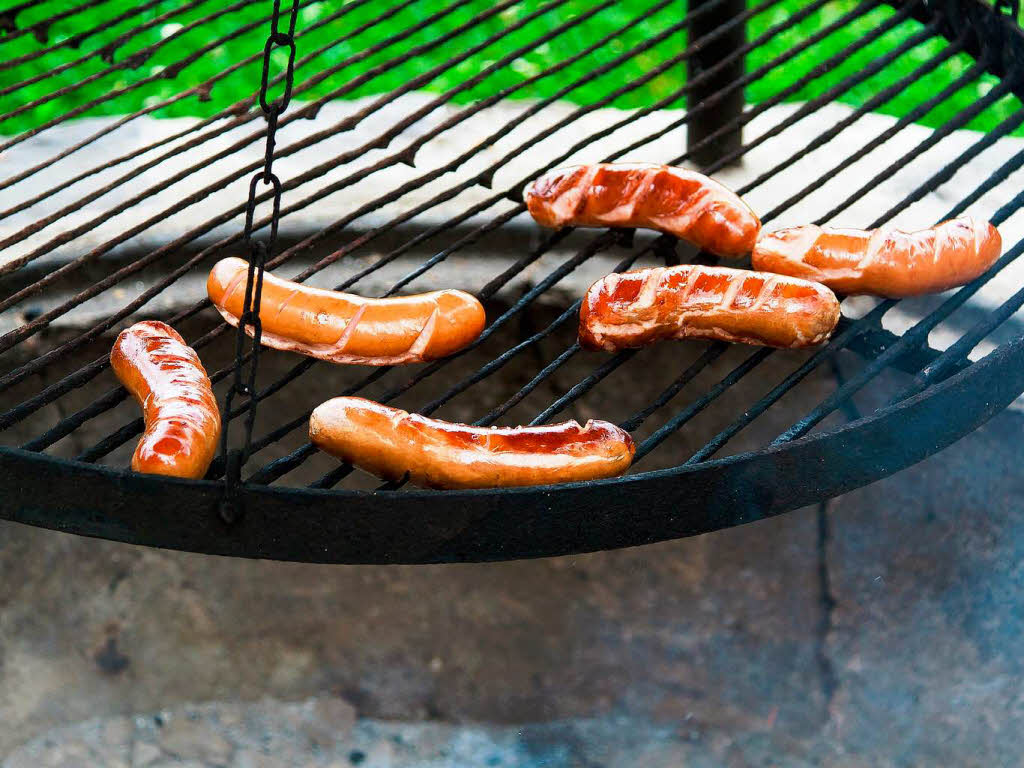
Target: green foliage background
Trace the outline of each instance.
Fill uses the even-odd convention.
[[[110,0],[51,25],[47,46],[57,44],[84,30],[98,29],[77,48],[64,47],[0,72],[0,88],[37,76],[42,80],[0,96],[0,113],[6,114],[38,99],[46,99],[56,88],[72,88],[67,93],[0,122],[0,134],[18,133],[147,78],[152,81],[87,110],[86,115],[123,114],[158,103],[220,74],[238,61],[261,52],[271,2],[194,0],[160,2],[136,17],[110,23],[135,6],[128,0]],[[339,0],[307,1],[300,13],[299,59],[323,48],[327,49],[296,69],[297,84],[378,44],[385,47],[296,95],[306,101],[344,85],[360,74],[487,13],[497,5],[493,0],[471,0],[402,40],[402,34],[449,5],[447,1],[413,0],[384,22],[372,23],[383,13],[399,5],[375,0],[361,4]],[[618,37],[583,61],[517,91],[516,98],[545,97],[678,22],[686,8],[681,0],[647,15],[655,0],[618,0],[592,18],[529,52],[456,99],[461,102],[476,99],[542,72],[605,35],[620,31]],[[449,42],[393,66],[349,94],[349,98],[388,91],[502,30],[548,3],[526,0],[490,17]],[[894,12],[889,6],[879,6],[747,88],[749,102],[767,99],[829,56],[844,51]],[[438,92],[459,84],[514,47],[527,44],[559,24],[594,7],[598,0],[570,0],[433,79],[425,89]],[[259,59],[216,82],[206,102],[193,95],[154,112],[155,116],[209,116],[253,93],[261,68]],[[594,102],[621,85],[631,82],[680,51],[680,32],[605,75],[572,91],[566,98],[582,103]],[[748,69],[765,64],[821,27],[857,8],[857,0],[833,0],[798,24],[775,35],[748,56]],[[921,29],[917,23],[906,22],[792,96],[797,101],[814,97]],[[856,106],[942,50],[945,41],[932,40],[913,49],[877,75],[847,92],[840,100]],[[881,111],[902,116],[970,66],[970,58],[959,54],[927,77],[911,83]],[[672,95],[686,79],[683,66],[676,66],[613,102],[620,108],[638,107]],[[996,80],[985,76],[922,118],[924,124],[939,125],[989,91]],[[115,64],[143,50],[151,53],[140,66],[102,75],[109,65],[90,53],[146,23],[152,24],[115,51]],[[748,35],[752,40],[809,4],[801,0],[781,0],[749,20]],[[12,39],[0,38],[1,60],[9,61],[41,49],[32,34]],[[67,0],[51,0],[18,14],[20,28],[72,7]],[[1008,97],[975,119],[969,127],[988,130],[1020,105]],[[206,45],[210,48],[170,80],[161,76],[169,65]],[[189,30],[188,25],[217,11],[222,14]],[[314,25],[343,10],[345,15],[310,31]],[[86,60],[62,72],[53,70],[81,57]],[[238,35],[240,27],[254,21],[255,29]],[[150,23],[169,11],[173,17]],[[670,105],[684,106],[682,98]]]

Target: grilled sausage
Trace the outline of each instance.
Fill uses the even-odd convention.
[[[998,258],[1001,252],[1001,236],[990,222],[963,217],[944,222],[933,228],[910,233],[893,228],[882,228],[871,231],[822,227],[810,225],[780,230],[761,237],[752,253],[752,263],[755,269],[800,277],[821,282],[840,294],[867,294],[896,298],[939,292],[967,283],[984,273]]]
[[[592,420],[582,427],[574,421],[549,426],[486,428],[454,424],[417,415],[360,398],[339,396],[315,408],[310,418],[310,440],[322,450],[390,481],[402,479],[408,471],[410,482],[429,488],[479,488],[554,484],[616,476],[628,469],[636,448],[628,433],[607,422]]]
[[[649,228],[676,236],[712,253],[727,257],[738,257],[751,252],[760,229],[760,220],[739,197],[717,182],[698,173],[672,166],[624,163],[575,166],[552,171],[531,183],[523,194],[532,217],[542,226],[556,228],[568,226]]]
[[[110,356],[111,366],[117,377],[143,407],[145,430],[132,457],[131,468],[139,472],[186,478],[200,478],[205,474],[216,452],[220,431],[219,411],[208,376],[197,355],[173,328],[160,321],[142,321],[126,329],[117,337]]]
[[[459,290],[444,290],[395,298],[372,299],[310,287],[265,274],[263,282],[260,313],[262,329],[262,344],[333,362],[373,365],[390,365],[419,362],[444,357],[466,346],[480,334],[485,324],[485,310],[475,297]],[[239,258],[228,258],[216,263],[209,276],[207,286],[209,298],[227,322],[236,327],[243,308],[248,264]]]
[[[690,338],[700,338],[778,347],[803,347],[816,344],[827,338],[839,320],[839,304],[833,293],[822,285],[790,277],[719,267],[680,265],[672,267],[652,268],[605,276],[592,285],[584,297],[580,312],[579,340],[583,347],[611,351],[642,346],[658,340]]]

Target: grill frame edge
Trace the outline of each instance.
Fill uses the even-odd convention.
[[[590,483],[516,489],[444,492],[445,504],[437,504],[439,491],[328,491],[246,486],[240,496],[246,514],[232,526],[215,514],[222,490],[220,483],[168,479],[63,460],[12,448],[0,448],[0,497],[15,498],[27,477],[34,484],[31,504],[0,509],[0,518],[52,530],[146,546],[236,557],[338,564],[415,564],[494,561],[568,555],[688,537],[768,518],[853,490],[906,468],[951,445],[1006,408],[1024,389],[1024,337],[1003,345],[982,360],[920,394],[830,432],[807,436],[791,443],[697,464]],[[779,483],[779,476],[802,478],[799,483]],[[888,460],[879,468],[877,456]]]

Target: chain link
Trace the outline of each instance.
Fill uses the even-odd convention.
[[[241,509],[238,498],[241,470],[250,456],[257,403],[256,377],[262,331],[260,309],[265,263],[275,248],[278,233],[282,186],[280,180],[272,171],[278,120],[289,104],[292,92],[296,46],[294,38],[299,0],[292,0],[287,32],[280,31],[281,13],[281,0],[274,0],[270,32],[265,44],[258,102],[267,122],[267,131],[263,169],[255,174],[250,181],[244,235],[249,254],[249,262],[242,313],[238,322],[232,383],[225,397],[222,414],[221,451],[225,461],[224,490],[219,513],[226,523],[233,523],[240,517]],[[252,238],[258,186],[272,186],[272,213],[269,236],[266,243]],[[245,423],[245,435],[242,449],[229,449],[230,412],[236,395],[246,395],[251,399]],[[270,81],[271,55],[278,48],[288,48],[288,61],[284,79],[284,91],[275,101],[269,101],[267,93]],[[244,358],[248,339],[250,356],[247,364]],[[252,328],[251,341],[245,330]]]

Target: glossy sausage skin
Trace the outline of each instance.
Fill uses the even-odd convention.
[[[313,288],[279,278],[268,273],[264,275],[260,314],[263,344],[333,362],[372,365],[391,365],[426,361],[452,354],[472,342],[482,331],[485,321],[484,309],[475,297],[459,290],[444,290],[395,298],[370,299],[348,294]],[[248,265],[240,258],[227,258],[217,263],[209,275],[207,286],[209,298],[227,322],[236,327],[243,308]]]
[[[825,340],[837,324],[840,312],[838,300],[829,289],[819,284],[790,277],[728,268],[693,265],[680,265],[607,275],[590,287],[581,304],[579,334],[582,347],[610,351],[643,346],[658,340],[697,338],[779,347],[807,347]]]
[[[387,480],[400,480],[408,472],[411,483],[430,488],[481,488],[555,484],[616,476],[628,469],[636,448],[628,433],[607,422],[592,420],[582,427],[574,421],[549,426],[488,428],[449,423],[413,414],[360,398],[339,396],[315,408],[310,418],[310,439],[320,449]]]
[[[200,478],[204,476],[217,450],[220,428],[219,412],[209,379],[197,355],[173,328],[159,321],[142,321],[126,329],[117,337],[110,356],[111,366],[117,377],[143,408],[145,429],[132,458],[131,468],[139,472],[186,478]]]
[[[712,253],[727,257],[738,257],[749,253],[755,244],[760,228],[760,220],[739,197],[717,182],[701,174],[672,166],[624,163],[584,165],[554,170],[534,181],[525,191],[525,200],[532,217],[542,226],[560,228],[567,226],[648,228],[674,235]]]
[[[910,233],[892,228],[882,228],[871,231],[822,227],[811,225],[780,230],[761,237],[752,254],[753,268],[822,282],[840,294],[867,294],[895,298],[940,292],[969,282],[984,273],[998,258],[1001,252],[1001,238],[997,229],[988,222],[964,217],[944,222],[933,228]]]

